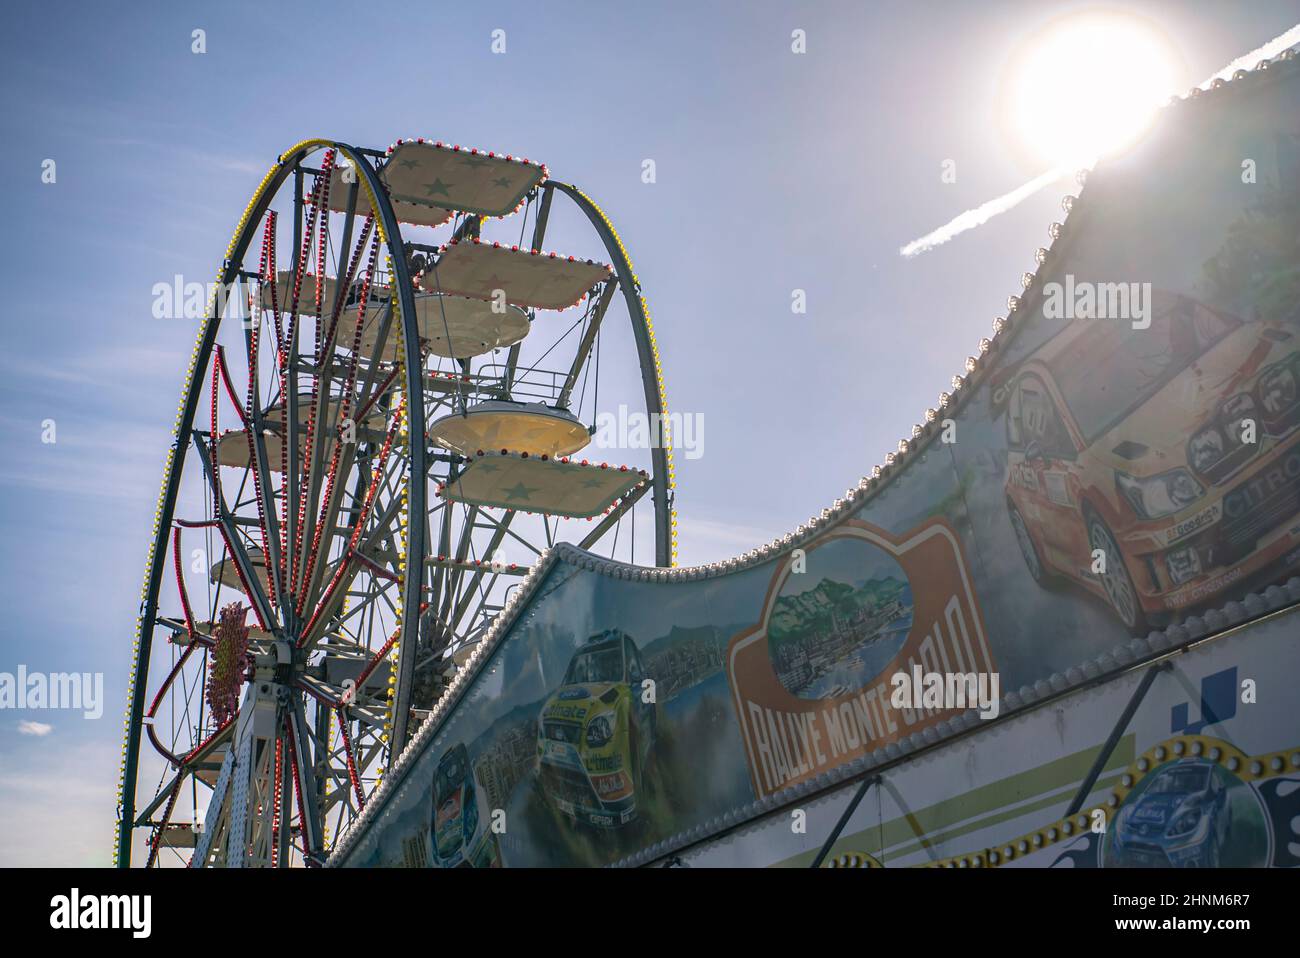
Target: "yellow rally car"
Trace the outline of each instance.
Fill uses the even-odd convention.
[[[1010,522],[1029,570],[1040,586],[1064,578],[1103,595],[1124,625],[1135,635],[1214,598],[1232,585],[1267,569],[1277,572],[1300,561],[1300,328],[1292,323],[1247,323],[1184,297],[1157,292],[1149,329],[1119,320],[1076,320],[1022,363],[994,401],[1005,405],[1008,460],[1005,490]],[[1104,570],[1093,572],[1096,549],[1105,555]]]
[[[580,822],[606,828],[618,827],[636,819],[638,794],[644,787],[644,772],[652,757],[656,731],[656,705],[643,694],[644,672],[639,651],[631,637],[615,628],[591,636],[573,655],[562,683],[543,704],[538,723],[538,770],[543,793],[556,808]]]

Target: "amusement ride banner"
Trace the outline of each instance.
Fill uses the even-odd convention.
[[[655,572],[616,566],[563,547],[532,575],[520,606],[503,621],[476,666],[430,720],[334,859],[344,865],[602,865],[615,863],[683,834],[703,838],[755,815],[802,783],[819,782],[872,754],[897,757],[900,743],[941,741],[980,706],[897,696],[897,676],[966,675],[994,696],[1045,682],[1058,689],[1082,682],[1082,664],[1286,578],[1300,566],[1300,84],[1294,61],[1166,109],[1142,145],[1096,169],[1032,287],[966,385],[897,464],[829,522],[726,568]],[[1219,802],[1226,779],[1194,768],[1167,783]],[[1158,789],[1132,815],[1161,815]]]

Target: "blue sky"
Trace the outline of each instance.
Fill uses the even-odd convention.
[[[893,448],[987,334],[1056,218],[1063,188],[1051,188],[979,230],[914,260],[900,260],[897,247],[1040,172],[1009,143],[997,106],[1004,65],[1018,42],[1052,17],[1098,4],[976,3],[356,4],[320,3],[29,5],[6,10],[0,120],[6,201],[4,349],[0,350],[0,598],[0,670],[104,672],[106,705],[98,722],[70,713],[0,711],[0,864],[107,863],[110,852],[121,718],[143,557],[171,422],[195,328],[190,321],[151,318],[152,286],[175,276],[208,282],[250,192],[281,150],[306,136],[329,136],[370,147],[421,134],[540,159],[603,205],[624,237],[654,312],[671,408],[706,417],[705,455],[677,461],[683,561],[722,559],[783,533],[829,503]],[[1162,27],[1183,62],[1183,89],[1296,23],[1295,1],[1112,3]],[[808,313],[791,314],[793,289],[807,290]],[[790,53],[793,29],[807,31],[807,54]],[[492,30],[506,30],[507,54],[490,52]],[[207,53],[191,53],[191,30],[206,30]],[[57,161],[57,183],[41,183],[41,162]],[[52,725],[44,736],[20,733],[22,720]],[[641,183],[641,162],[655,159],[657,183]],[[956,160],[956,183],[940,182],[944,159]],[[45,419],[56,421],[57,443],[41,443]]]

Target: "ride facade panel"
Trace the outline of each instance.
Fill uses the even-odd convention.
[[[1300,726],[1292,680],[1300,663],[1300,505],[1300,70],[1291,52],[1167,107],[1140,146],[1095,168],[1024,287],[953,388],[870,477],[797,532],[728,563],[663,571],[610,561],[561,544],[535,566],[331,857],[338,866],[700,864],[1293,865]]]

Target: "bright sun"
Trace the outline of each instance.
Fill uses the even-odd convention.
[[[1008,121],[1022,142],[1048,164],[1069,169],[1088,165],[1096,158],[1131,145],[1149,126],[1157,107],[1178,90],[1179,72],[1176,55],[1163,35],[1151,23],[1122,13],[1078,13],[1056,20],[1027,41],[1012,67]]]

